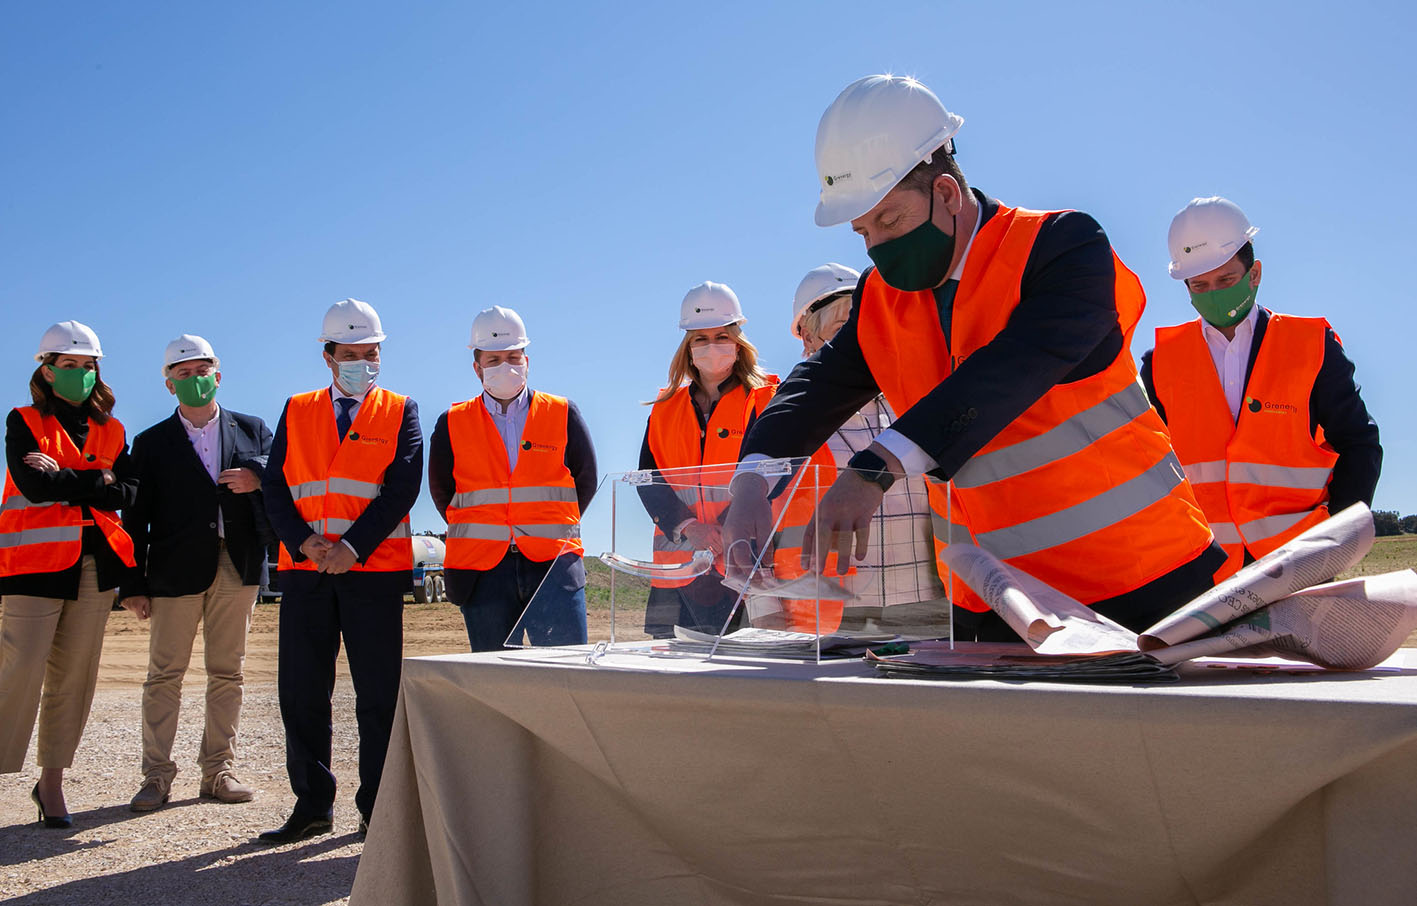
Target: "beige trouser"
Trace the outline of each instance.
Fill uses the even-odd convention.
[[[114,598],[112,591],[100,592],[93,557],[83,556],[77,600],[69,600],[9,594],[3,597],[3,617],[0,621],[0,774],[21,771],[38,712],[39,728],[36,761],[41,768],[68,768],[72,763],[93,701],[105,628]]]
[[[222,543],[216,577],[206,592],[180,597],[156,597],[152,598],[149,669],[142,693],[143,739],[142,769],[145,780],[156,778],[170,786],[178,770],[171,758],[181,701],[181,685],[190,660],[198,623],[202,623],[207,680],[205,725],[198,760],[204,780],[232,767],[243,692],[245,650],[249,626],[259,586],[243,585]]]

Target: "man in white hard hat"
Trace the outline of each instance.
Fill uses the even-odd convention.
[[[1378,430],[1354,381],[1354,367],[1327,320],[1280,314],[1255,304],[1262,271],[1251,241],[1258,231],[1238,206],[1223,197],[1195,198],[1174,216],[1169,232],[1170,276],[1184,283],[1198,317],[1188,323],[1157,329],[1155,349],[1143,356],[1142,376],[1153,405],[1169,426],[1174,446],[1218,541],[1229,556],[1217,579],[1228,576],[1336,512],[1360,501],[1371,506],[1383,459]]]
[[[528,387],[529,340],[522,318],[512,310],[498,305],[478,313],[472,327],[473,367],[484,388],[479,396],[453,406],[439,417],[430,439],[429,490],[448,527],[444,572],[449,599],[460,605],[472,651],[498,650],[509,644],[551,645],[584,643],[587,638],[583,553],[579,519],[595,493],[598,478],[595,453],[587,426],[573,401]]]
[[[200,336],[185,334],[166,345],[162,368],[164,385],[179,403],[173,415],[137,434],[132,447],[140,484],[135,505],[124,510],[124,524],[133,539],[137,566],[120,590],[122,605],[142,619],[151,619],[148,672],[142,695],[143,784],[129,804],[132,811],[152,811],[167,802],[178,769],[171,756],[181,702],[181,688],[199,622],[203,629],[205,669],[207,675],[205,728],[198,758],[201,771],[200,796],[226,803],[249,802],[254,792],[232,772],[243,690],[243,672],[248,628],[259,587],[266,577],[267,545],[275,540],[265,514],[261,483],[273,435],[261,419],[219,405],[215,399],[221,379],[220,362],[210,343]]]
[[[336,781],[331,769],[331,706],[336,660],[342,638],[354,686],[359,737],[359,787],[355,794],[360,834],[367,829],[382,771],[396,703],[401,665],[403,595],[412,589],[412,548],[409,515],[422,484],[422,437],[415,401],[379,386],[382,342],[386,339],[377,312],[369,304],[349,298],[330,307],[323,324],[324,361],[333,379],[328,387],[290,397],[278,424],[264,481],[268,515],[281,544],[278,568],[281,591],[278,685],[286,737],[287,769],[297,803],[283,827],[259,835],[262,842],[283,843],[331,831]]]
[[[796,367],[744,441],[745,465],[734,479],[728,541],[765,538],[771,524],[767,483],[750,468],[755,458],[806,455],[875,394],[882,392],[900,417],[865,450],[856,455],[819,504],[803,555],[819,566],[827,551],[810,549],[816,531],[830,540],[840,560],[864,554],[872,517],[886,489],[905,475],[927,475],[934,516],[967,528],[975,544],[1131,628],[1143,629],[1208,586],[1225,553],[1214,542],[1165,435],[1139,384],[1128,341],[1145,304],[1140,282],[1118,261],[1097,221],[1081,212],[1039,212],[1010,207],[968,186],[955,158],[953,138],[963,122],[915,79],[873,75],[847,86],[827,110],[818,126],[816,156],[820,194],[815,220],[821,227],[850,221],[875,264],[861,279],[850,316],[831,341]],[[986,605],[956,582],[952,584],[956,635],[1006,639],[1014,635]]]

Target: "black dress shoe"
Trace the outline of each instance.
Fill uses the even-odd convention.
[[[72,818],[69,814],[59,815],[46,815],[39,793],[38,783],[32,791],[31,797],[38,810],[38,821],[43,827],[53,829],[67,829],[72,827]]]
[[[366,816],[361,813],[356,831],[361,838],[367,836],[368,830],[370,823],[370,817]]]
[[[259,842],[274,844],[284,844],[331,832],[333,828],[332,815],[303,815],[297,812],[292,814],[282,827],[274,830],[263,832],[257,838]]]

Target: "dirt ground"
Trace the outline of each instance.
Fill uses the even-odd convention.
[[[111,614],[100,669],[99,688],[75,765],[66,773],[65,790],[75,828],[66,831],[37,828],[29,793],[39,772],[33,766],[33,742],[26,771],[0,776],[0,901],[7,906],[95,906],[103,904],[318,906],[347,903],[362,845],[356,830],[357,736],[347,666],[341,654],[335,700],[335,772],[340,781],[334,833],[280,848],[251,842],[257,833],[281,825],[293,804],[284,769],[284,741],[276,695],[277,605],[258,605],[248,644],[247,679],[236,764],[238,777],[258,790],[255,802],[228,806],[196,797],[200,777],[195,762],[201,735],[203,675],[200,635],[188,674],[174,755],[180,770],[168,806],[143,816],[129,812],[126,804],[140,784],[140,690],[147,666],[147,627],[124,610]],[[405,611],[406,656],[467,651],[467,642],[460,612],[450,604],[410,605]]]

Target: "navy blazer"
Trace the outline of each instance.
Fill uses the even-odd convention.
[[[1323,361],[1310,394],[1310,432],[1322,426],[1327,441],[1338,455],[1328,487],[1330,511],[1335,513],[1359,501],[1371,506],[1381,469],[1382,455],[1378,428],[1367,409],[1354,379],[1355,367],[1344,351],[1335,332],[1330,328],[1326,333]],[[1246,390],[1266,331],[1270,311],[1257,305],[1257,317],[1245,377]],[[1164,421],[1166,414],[1157,396],[1152,373],[1152,349],[1142,356],[1141,377],[1152,404]]]
[[[172,416],[145,429],[134,438],[132,454],[139,480],[136,502],[123,511],[124,525],[133,539],[138,568],[119,594],[173,597],[205,592],[215,580],[219,553],[217,519],[220,512],[228,555],[244,585],[260,585],[266,578],[267,548],[275,539],[266,516],[262,490],[239,495],[210,478],[176,411]],[[218,471],[244,467],[263,475],[273,436],[261,418],[221,408],[218,414],[221,448]]]
[[[422,488],[423,470],[423,440],[416,401],[406,397],[402,423],[393,460],[386,469],[381,491],[342,537],[353,549],[362,564],[394,530],[412,508]],[[287,400],[277,427],[263,483],[268,517],[276,535],[297,563],[306,560],[298,548],[314,533],[296,509],[283,469],[287,446]],[[398,572],[391,586],[403,590],[412,588],[412,570]],[[284,585],[308,572],[303,569],[283,572],[280,580]],[[334,577],[353,580],[381,574],[360,572]]]

